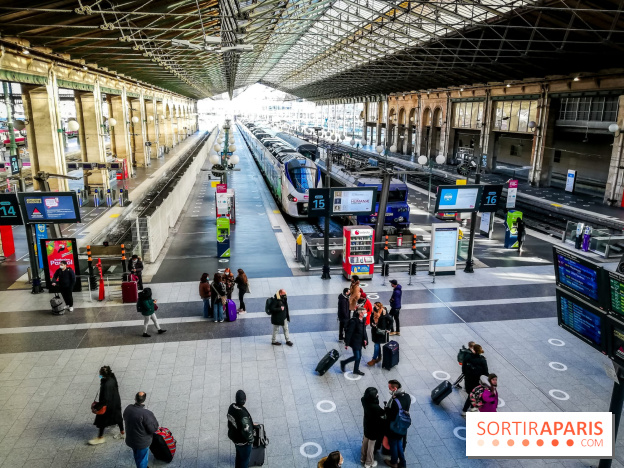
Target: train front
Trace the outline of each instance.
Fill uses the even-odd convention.
[[[313,188],[318,188],[322,186],[321,179],[321,173],[314,162],[301,155],[297,155],[297,158],[287,161],[284,166],[285,179],[284,188],[282,195],[282,203],[284,210],[289,216],[298,217],[308,217],[308,206],[309,190]]]
[[[409,228],[409,222],[410,208],[408,202],[408,188],[406,184],[401,182],[397,183],[391,183],[385,217],[385,226],[394,228],[398,231]],[[366,225],[375,226],[379,215],[379,203],[376,204],[376,212],[368,216],[357,216],[357,222],[360,225]],[[378,186],[377,200],[379,201],[381,197],[381,185]]]

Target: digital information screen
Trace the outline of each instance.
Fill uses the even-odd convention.
[[[309,189],[308,196],[309,194],[308,203],[308,214],[310,217],[323,216],[327,215],[329,211],[331,193],[329,188],[316,188],[312,189]]]
[[[452,223],[451,225],[445,224],[432,224],[431,260],[438,260],[435,264],[436,273],[441,272],[455,272],[456,266],[457,251],[459,228],[458,224]],[[430,271],[433,271],[433,262],[430,266]]]
[[[486,185],[483,189],[479,210],[481,213],[490,212],[496,212],[501,195],[503,187],[502,185]]]
[[[568,288],[573,291],[592,301],[594,305],[599,306],[599,273],[602,268],[569,252],[554,248],[554,259],[557,283]]]
[[[2,193],[0,196],[0,226],[13,225],[22,225],[23,223],[21,212],[17,197],[14,193]]]
[[[624,363],[624,326],[612,320],[610,321],[611,325],[610,329],[611,331],[611,347],[609,355],[623,363]]]
[[[607,317],[601,311],[589,305],[558,289],[557,292],[557,303],[559,324],[564,326],[568,330],[589,344],[601,351],[605,351],[603,327],[603,320]]]
[[[477,211],[480,204],[481,186],[467,186],[440,186],[438,192],[436,202],[436,212],[443,212],[447,211],[458,212],[468,212]]]
[[[376,188],[367,189],[361,188],[349,189],[341,188],[332,190],[332,196],[331,215],[370,214],[374,212],[376,207]]]
[[[621,315],[624,315],[624,276],[614,272],[604,272],[608,275],[609,299],[608,311]]]
[[[67,223],[80,222],[80,215],[77,198],[75,192],[35,192],[31,193],[18,193],[22,212],[25,222],[32,223]]]

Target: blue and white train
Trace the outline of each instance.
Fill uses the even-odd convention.
[[[297,152],[294,148],[283,140],[275,137],[273,132],[256,126],[252,123],[236,123],[250,149],[253,156],[266,179],[270,189],[284,213],[292,217],[308,217],[308,195],[309,189],[322,187],[321,173],[314,161]]]

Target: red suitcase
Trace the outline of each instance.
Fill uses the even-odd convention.
[[[122,303],[136,303],[138,300],[138,287],[137,282],[133,281],[123,281],[122,284]]]
[[[236,321],[237,315],[237,308],[235,302],[232,300],[228,300],[224,312],[224,317],[225,321],[231,322]]]

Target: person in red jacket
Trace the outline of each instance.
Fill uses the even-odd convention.
[[[364,297],[360,297],[358,301],[358,307],[361,307],[365,309],[367,313],[366,320],[366,326],[370,325],[370,319],[373,313],[373,307],[372,303],[368,299]]]

